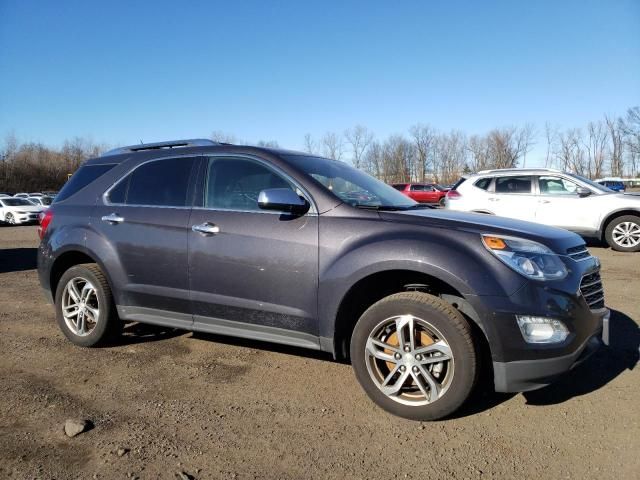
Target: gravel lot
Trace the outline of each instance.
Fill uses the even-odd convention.
[[[591,251],[602,259],[608,306],[613,309],[612,347],[601,351],[554,386],[524,395],[477,394],[475,399],[456,418],[434,423],[409,422],[390,416],[372,404],[359,387],[348,365],[333,362],[328,356],[307,351],[221,337],[132,325],[119,345],[100,349],[79,349],[65,340],[55,324],[53,309],[42,299],[35,269],[37,239],[35,227],[0,227],[0,478],[238,478],[508,478],[639,478],[640,466],[640,374],[638,369],[640,305],[640,254],[623,254],[592,246]],[[71,439],[66,436],[62,427],[68,418],[91,419],[94,428]]]

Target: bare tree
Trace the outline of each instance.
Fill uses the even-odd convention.
[[[315,140],[314,142],[313,138],[310,133],[306,133],[304,139],[304,145],[305,152],[309,153],[310,154],[317,154],[316,145]]]
[[[531,148],[533,144],[534,133],[532,125],[527,125],[521,128],[514,127],[498,129],[493,130],[488,133],[487,138],[492,166],[495,168],[512,168],[516,167],[520,158],[526,158],[526,154]]]
[[[413,141],[415,156],[415,161],[417,164],[417,181],[425,182],[428,172],[433,171],[433,164],[432,166],[433,154],[432,150],[436,135],[436,134],[433,128],[427,125],[418,124],[411,127],[409,131]]]
[[[587,137],[583,144],[586,150],[586,155],[587,159],[586,172],[590,178],[598,178],[602,177],[606,151],[607,147],[607,131],[605,126],[601,120],[597,122],[589,122],[587,129]]]
[[[327,157],[336,160],[341,160],[344,153],[344,143],[342,137],[334,132],[328,132],[322,137],[321,142],[323,149],[323,154]]]
[[[382,178],[383,174],[383,148],[381,144],[377,141],[373,141],[371,145],[365,154],[363,161],[363,169],[370,174],[378,178]]]
[[[364,126],[358,125],[353,128],[345,130],[344,137],[351,148],[352,158],[352,163],[356,168],[360,168],[365,155],[365,152],[372,142],[374,137],[372,132],[371,132]]]
[[[483,136],[473,135],[469,139],[467,147],[471,155],[471,157],[468,165],[471,171],[476,172],[493,167],[491,166],[491,151],[487,137]]]
[[[259,147],[274,148],[279,148],[279,145],[277,141],[273,140],[269,140],[267,141],[263,140],[259,140],[255,145]]]
[[[556,148],[557,138],[557,129],[553,128],[549,122],[545,122],[545,129],[546,148],[545,161],[545,168],[550,168],[554,162],[554,158],[553,153]]]
[[[235,135],[226,133],[222,131],[213,131],[210,137],[213,141],[221,143],[225,143],[234,144],[238,143],[237,137]]]
[[[610,155],[610,172],[612,176],[622,176],[624,173],[624,166],[623,149],[624,151],[623,132],[621,126],[621,121],[618,119],[605,116],[605,122],[607,131],[608,131],[611,150]]]
[[[571,129],[558,134],[558,139],[557,148],[554,153],[558,163],[562,170],[568,171],[572,171],[580,175],[585,175],[585,157],[583,149],[582,133],[580,129]]]

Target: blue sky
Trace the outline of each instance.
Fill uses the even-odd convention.
[[[541,133],[546,120],[564,127],[578,127],[605,114],[622,114],[628,107],[640,104],[640,1],[398,1],[341,1],[125,2],[0,0],[0,137],[13,130],[20,140],[60,145],[64,139],[82,135],[113,145],[179,138],[207,137],[216,129],[249,141],[276,140],[283,146],[301,149],[305,132],[319,137],[326,131],[340,131],[359,123],[368,126],[380,138],[405,131],[416,122],[428,123],[441,130],[459,129],[469,133],[483,133],[493,127],[535,123]]]

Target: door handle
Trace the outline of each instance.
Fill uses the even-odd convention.
[[[206,236],[214,235],[220,233],[220,227],[214,224],[207,222],[200,224],[192,226],[192,231],[199,233]]]
[[[491,197],[490,196],[489,201],[500,201],[500,199],[499,198]]]
[[[102,216],[101,220],[107,222],[111,224],[118,224],[124,222],[124,218],[115,213],[112,213],[108,215]]]
[[[540,203],[544,204],[548,204],[552,202],[549,200],[540,200]]]

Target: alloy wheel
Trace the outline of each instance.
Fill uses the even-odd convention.
[[[612,237],[615,243],[621,247],[630,248],[640,245],[640,225],[630,221],[625,221],[615,226],[612,232]]]
[[[399,403],[415,406],[430,404],[445,395],[454,375],[454,358],[449,344],[442,334],[430,323],[412,315],[399,315],[384,320],[373,329],[367,340],[365,352],[365,359],[368,372],[375,385],[389,398]]]
[[[12,213],[7,213],[5,218],[6,222],[12,225],[16,224],[15,223],[15,219]]]
[[[90,281],[81,277],[75,277],[67,283],[62,294],[62,304],[61,302],[62,313],[65,323],[72,333],[78,336],[87,336],[93,331],[97,324],[100,312],[99,302],[96,289]]]

